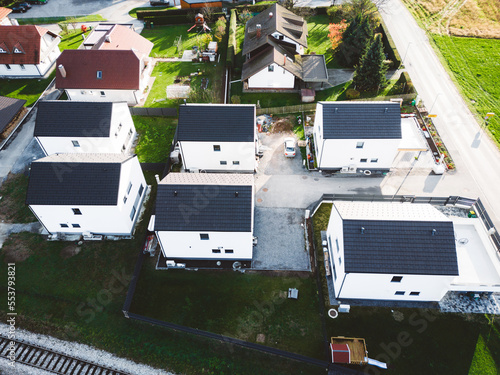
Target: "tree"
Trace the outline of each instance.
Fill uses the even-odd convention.
[[[244,25],[253,17],[252,13],[247,9],[249,8],[246,8],[240,13],[239,18],[240,22],[244,24]]]
[[[353,82],[356,88],[356,89],[364,91],[377,90],[385,86],[387,81],[385,75],[388,67],[385,61],[385,57],[381,37],[378,33],[371,44],[367,48],[363,56],[361,57],[359,65],[356,66],[354,74]]]
[[[227,21],[226,18],[222,16],[217,21],[215,25],[215,37],[221,42],[223,37],[226,33],[226,25]]]
[[[348,66],[353,66],[357,64],[367,45],[373,38],[373,31],[366,17],[357,16],[347,27],[343,33],[339,47],[345,62]]]
[[[295,6],[296,4],[299,0],[285,0],[280,4],[283,6],[288,10],[301,17],[307,20],[310,17],[314,15],[314,11],[313,9],[309,7]]]
[[[342,5],[342,9],[344,17],[349,21],[354,20],[357,16],[366,17],[373,28],[376,27],[379,22],[379,16],[377,8],[383,9],[388,0],[348,0]]]
[[[338,23],[332,23],[328,25],[329,32],[328,36],[331,42],[332,50],[335,51],[338,47],[342,39],[342,35],[348,25],[345,21],[346,20],[341,20],[341,22],[337,24]]]

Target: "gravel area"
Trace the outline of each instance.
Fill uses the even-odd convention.
[[[491,314],[500,315],[500,306],[498,303],[500,300],[500,294],[496,293],[488,296],[481,294],[479,299],[475,299],[463,292],[448,292],[439,303],[441,311],[445,312],[464,313],[468,313]]]
[[[304,220],[304,209],[275,208],[255,207],[255,222],[254,235],[258,237],[258,244],[254,247],[253,264],[253,268],[263,270],[292,270],[299,271],[310,270],[309,258],[305,246],[305,236],[303,224]]]
[[[282,132],[284,133],[272,134],[260,133],[259,138],[265,155],[260,159],[257,172],[257,175],[305,175],[309,173],[302,165],[302,159],[299,146],[295,146],[296,154],[295,158],[288,158],[284,156],[284,139],[287,137],[296,137],[290,132]]]
[[[29,343],[52,349],[52,350],[110,367],[135,375],[174,375],[174,373],[163,371],[165,370],[155,369],[146,365],[138,364],[130,360],[118,357],[110,353],[82,344],[60,340],[49,336],[33,333],[20,329],[15,329],[16,339]],[[49,374],[48,372],[26,366],[21,364],[17,364],[14,370],[8,364],[8,360],[0,359],[0,374],[31,375],[42,375]],[[8,325],[0,323],[0,331],[4,333],[8,332]]]

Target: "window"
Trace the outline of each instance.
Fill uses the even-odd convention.
[[[81,227],[80,224],[72,224],[72,227],[75,228],[80,228]]]
[[[414,292],[410,292],[410,296],[419,296],[420,294],[420,292],[418,292],[412,291]]]
[[[337,252],[341,251],[340,250],[338,239],[337,237],[335,241],[336,241]]]
[[[102,79],[102,71],[97,71],[97,79]]]
[[[68,224],[65,224],[61,223],[60,226],[62,228],[68,228],[69,227]]]
[[[25,70],[26,69],[24,65],[25,64],[20,64],[20,66],[21,70]]]
[[[124,196],[123,201],[124,205],[127,201],[127,196]]]
[[[363,158],[361,159],[360,160],[361,163],[366,163],[367,161],[367,159],[365,158]]]
[[[11,70],[11,68],[9,64],[5,64],[7,70]]]
[[[71,141],[74,147],[80,147],[79,141],[73,140]]]
[[[227,161],[220,161],[220,165],[227,165]]]
[[[138,195],[141,196],[142,196],[142,194],[144,190],[144,187],[141,183],[140,189],[139,187]]]
[[[396,290],[395,295],[399,295],[400,296],[405,295],[405,292],[403,291],[397,291]]]
[[[372,163],[377,163],[378,162],[378,158],[373,158],[369,161]]]
[[[128,134],[131,136],[133,133],[132,128],[130,128]]]
[[[342,265],[342,258],[340,257],[338,258],[339,264],[340,265]]]
[[[132,186],[132,183],[130,182],[127,189],[127,194],[129,194],[131,190]]]
[[[220,145],[213,145],[213,150],[217,152],[220,151],[221,151],[221,149]]]
[[[391,280],[391,282],[401,282],[403,277],[401,276],[394,276]]]
[[[219,249],[212,249],[212,253],[221,253],[221,250]]]
[[[72,208],[72,210],[75,216],[76,215],[82,215],[81,211],[79,210],[81,209],[76,208]]]
[[[364,146],[364,142],[357,142],[356,147],[357,148],[363,148]]]
[[[232,253],[230,254],[234,253],[234,250],[233,249],[225,249],[225,253]]]
[[[274,66],[273,65],[269,65],[268,68],[268,72],[273,72],[274,70]]]
[[[136,212],[136,208],[134,205],[134,208],[133,206],[130,214],[130,218],[132,221],[134,217]]]
[[[104,91],[100,91],[100,94],[103,98],[105,96],[105,92]]]
[[[125,143],[122,147],[122,151],[123,153],[126,149]]]
[[[209,240],[209,234],[205,233],[200,233],[200,240]]]
[[[240,162],[238,161],[233,161],[232,164],[235,165],[240,165]]]

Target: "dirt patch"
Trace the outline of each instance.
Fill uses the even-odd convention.
[[[61,250],[60,255],[63,259],[66,259],[78,254],[81,250],[81,247],[73,244],[65,247]]]
[[[257,334],[256,341],[258,343],[265,343],[265,335],[263,334]]]
[[[33,251],[24,245],[23,241],[18,241],[14,239],[13,241],[8,241],[10,242],[2,247],[2,251],[5,255],[5,259],[4,257],[6,263],[17,263],[22,262],[29,258],[33,253]]]
[[[295,120],[293,116],[288,116],[284,118],[277,118],[274,122],[271,128],[271,133],[275,133],[290,132],[293,130]]]

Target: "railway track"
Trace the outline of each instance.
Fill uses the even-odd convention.
[[[129,373],[71,356],[32,344],[17,340],[12,340],[0,335],[0,357],[12,361],[13,355],[15,358],[14,363],[20,363],[56,374],[65,375],[132,375]]]

